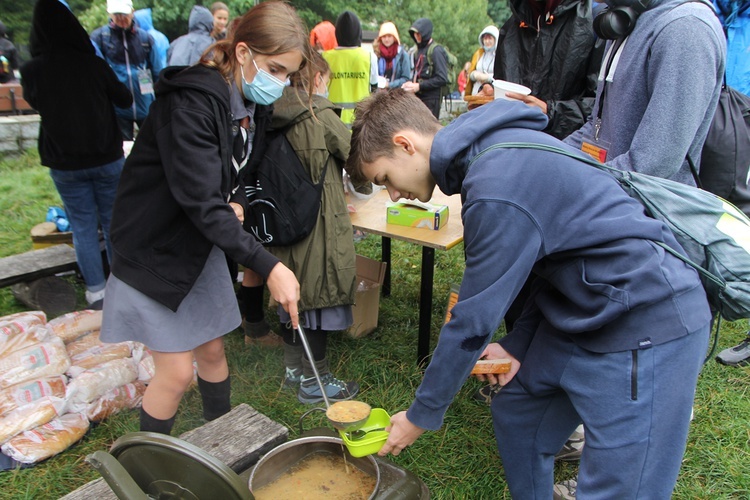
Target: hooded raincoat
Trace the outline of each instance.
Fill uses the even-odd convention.
[[[159,58],[159,64],[163,67],[167,67],[167,53],[170,43],[166,35],[154,28],[152,17],[152,8],[146,8],[134,11],[134,16],[139,26],[150,34],[154,40],[154,44],[153,49],[157,54]]]
[[[163,68],[161,59],[158,52],[153,49],[155,42],[151,35],[134,21],[129,28],[125,29],[118,27],[112,22],[95,30],[91,35],[92,40],[100,50],[105,60],[116,73],[119,80],[127,86],[133,96],[132,106],[126,108],[116,107],[116,114],[128,121],[139,121],[145,119],[155,98],[153,91],[153,83],[157,81],[160,73]],[[147,80],[151,81],[147,84],[142,84]]]
[[[189,18],[189,32],[173,41],[170,45],[167,58],[170,66],[178,65],[176,66],[192,65],[199,61],[202,54],[215,40],[210,36],[213,29],[213,16],[208,8],[196,4],[192,9]]]
[[[448,66],[447,57],[442,47],[434,48],[431,62],[427,56],[429,44],[437,43],[432,39],[433,27],[432,21],[424,17],[415,21],[409,31],[410,35],[417,45],[417,51],[414,56],[414,71],[413,80],[420,84],[420,91],[416,94],[422,101],[435,98],[439,99],[441,88],[448,83]],[[417,43],[413,32],[421,33],[421,41]]]
[[[478,36],[479,47],[472,57],[468,73],[469,81],[473,83],[465,88],[465,95],[474,95],[478,93],[484,81],[480,81],[476,78],[472,78],[472,72],[477,71],[481,73],[489,74],[491,82],[494,69],[499,32],[498,28],[494,26],[486,26]],[[495,43],[490,49],[485,49],[482,38],[486,33],[494,37]]]
[[[728,85],[750,96],[750,0],[712,0],[718,16],[723,25],[727,40],[726,80]]]
[[[320,96],[313,96],[314,118],[306,104],[307,95],[299,95],[295,88],[287,87],[279,100],[275,102],[272,123],[273,129],[286,129],[285,135],[314,183],[318,183],[325,167],[326,172],[318,219],[311,233],[301,241],[288,247],[269,247],[270,251],[295,273],[301,287],[299,312],[354,304],[356,266],[351,223],[343,190],[342,170],[349,153],[351,134],[335,112],[333,103]]]
[[[411,66],[410,57],[401,44],[399,35],[396,26],[391,22],[386,22],[381,25],[379,33],[375,43],[381,44],[380,38],[385,35],[392,35],[395,39],[395,43],[397,52],[391,60],[391,65],[390,72],[387,71],[388,63],[387,59],[382,54],[378,59],[378,75],[388,78],[388,88],[400,88],[404,83],[410,79],[411,73]]]
[[[500,29],[494,71],[494,79],[501,79],[529,87],[532,95],[546,102],[549,123],[545,131],[561,140],[583,125],[592,108],[596,89],[596,79],[603,53],[603,42],[598,43],[592,27],[592,0],[563,0],[544,18],[536,17],[528,0],[512,0],[510,4],[512,15]]]

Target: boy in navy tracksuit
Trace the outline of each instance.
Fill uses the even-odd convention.
[[[580,465],[578,492],[582,497],[613,498],[670,498],[685,447],[696,381],[707,345],[710,313],[704,290],[696,272],[652,242],[661,241],[682,250],[665,225],[646,216],[641,205],[626,194],[611,176],[563,155],[527,149],[498,149],[471,160],[489,145],[506,142],[531,142],[571,149],[543,132],[548,118],[525,104],[498,100],[460,117],[443,129],[414,96],[397,90],[372,96],[358,106],[347,167],[354,179],[360,175],[387,188],[393,200],[403,197],[428,201],[436,184],[446,195],[461,193],[466,267],[459,295],[410,409],[391,417],[390,435],[380,454],[397,454],[427,430],[440,429],[446,410],[479,358],[511,358],[511,372],[487,378],[504,386],[491,405],[495,432],[509,487],[513,498],[549,498],[553,488],[553,457],[580,422],[586,427],[587,439]],[[530,272],[535,279],[532,294],[513,330],[498,343],[488,343]]]

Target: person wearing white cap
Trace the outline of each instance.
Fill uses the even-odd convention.
[[[133,140],[135,136],[134,129],[135,124],[140,128],[154,99],[153,86],[164,66],[157,51],[153,49],[156,42],[146,30],[140,28],[134,20],[134,14],[132,0],[107,0],[107,11],[110,16],[109,24],[95,30],[91,35],[91,39],[101,51],[104,58],[116,73],[119,80],[127,86],[133,96],[133,104],[128,108],[115,108],[119,126],[125,140]]]

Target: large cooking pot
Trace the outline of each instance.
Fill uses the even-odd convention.
[[[343,440],[328,428],[314,428],[303,432],[301,437],[278,446],[258,461],[250,475],[249,486],[251,491],[266,485],[308,455],[320,451],[329,451],[340,455],[346,448],[343,444]],[[354,464],[363,471],[376,477],[376,486],[369,498],[376,500],[429,500],[430,496],[429,489],[416,475],[386,458],[370,455],[360,458],[355,458],[345,451],[348,462]]]
[[[249,481],[249,485],[251,492],[272,482],[306,457],[318,453],[328,453],[338,457],[344,454],[347,463],[376,478],[376,485],[368,498],[375,499],[380,485],[380,469],[375,459],[371,455],[360,458],[353,457],[346,448],[340,438],[327,436],[308,436],[289,441],[276,447],[259,460],[252,472]]]

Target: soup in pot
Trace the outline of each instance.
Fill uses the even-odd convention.
[[[307,500],[325,499],[348,500],[366,500],[371,496],[376,486],[377,478],[366,473],[349,463],[345,463],[343,457],[327,452],[316,452],[305,457],[298,463],[286,471],[274,481],[253,491],[256,500],[277,500],[281,498],[303,498]]]

